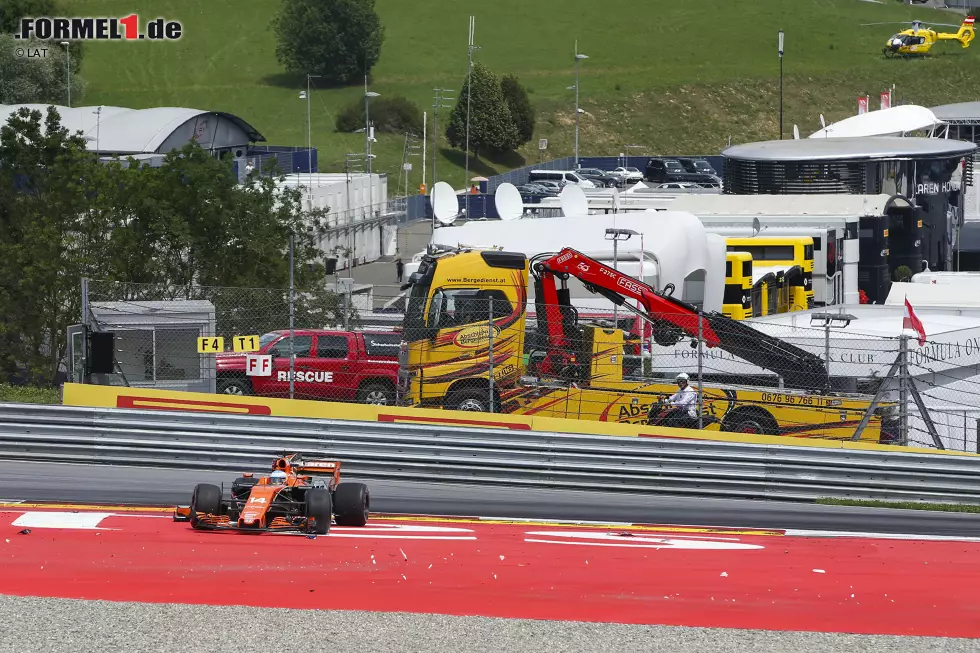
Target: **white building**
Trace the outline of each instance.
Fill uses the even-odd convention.
[[[326,212],[318,226],[321,233],[319,246],[327,257],[336,259],[336,269],[348,268],[352,249],[355,265],[362,265],[395,253],[395,238],[397,231],[395,216],[389,209],[387,193],[387,174],[352,173],[349,178],[345,173],[288,174],[282,183],[283,187],[299,189],[303,195],[302,205],[305,210],[320,209]]]

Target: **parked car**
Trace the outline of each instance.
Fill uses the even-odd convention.
[[[542,186],[535,184],[527,184],[516,187],[519,193],[524,197],[549,197],[555,195],[551,191]]]
[[[399,366],[398,354],[402,338],[400,332],[364,332],[294,329],[292,347],[294,355],[293,380],[295,398],[364,403],[383,405],[394,405]],[[288,397],[290,388],[290,335],[288,329],[267,333],[260,337],[258,351],[251,354],[271,357],[271,364],[267,375],[248,375],[247,354],[227,352],[216,354],[216,392],[224,394]]]
[[[627,183],[634,184],[644,180],[644,176],[642,172],[635,167],[629,166],[621,166],[614,169],[611,173],[617,175]]]
[[[532,170],[529,174],[529,182],[552,181],[577,185],[585,189],[595,188],[595,184],[581,175],[574,171],[566,170]]]
[[[544,188],[553,196],[557,196],[561,191],[564,186],[564,182],[560,183],[555,181],[545,180],[534,182],[539,186]]]
[[[704,159],[680,158],[677,160],[687,172],[713,175],[718,177],[718,174],[708,161]]]
[[[610,173],[597,168],[581,168],[576,171],[582,176],[594,182],[597,187],[606,187],[623,186],[623,181],[619,176],[610,174]]]
[[[646,180],[657,183],[678,182],[691,182],[701,184],[720,185],[721,181],[717,176],[700,173],[691,173],[686,171],[679,161],[674,159],[652,158],[647,163],[645,174]]]

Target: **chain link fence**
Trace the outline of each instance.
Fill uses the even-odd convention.
[[[980,415],[980,342],[968,331],[945,334],[920,346],[915,339],[869,334],[829,323],[808,327],[732,321],[715,314],[662,315],[652,322],[605,300],[578,301],[575,308],[515,299],[507,288],[454,289],[413,300],[397,285],[342,285],[319,291],[296,291],[291,305],[289,289],[186,287],[89,281],[83,303],[91,330],[114,333],[114,368],[111,374],[93,374],[89,382],[205,392],[455,409],[802,437],[864,440],[977,452],[977,425]]]

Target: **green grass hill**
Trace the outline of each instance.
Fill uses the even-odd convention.
[[[465,76],[468,15],[476,15],[477,58],[498,74],[516,72],[527,87],[538,114],[535,140],[517,155],[498,161],[471,161],[471,174],[498,172],[537,160],[537,137],[550,139],[546,159],[573,154],[574,134],[573,54],[575,39],[589,58],[581,66],[581,155],[617,155],[628,142],[648,147],[632,154],[685,153],[713,154],[732,143],[778,138],[778,83],[777,30],[785,30],[784,88],[785,132],[789,138],[796,123],[804,137],[818,129],[820,112],[831,122],[856,113],[858,95],[871,94],[872,109],[878,107],[878,94],[894,85],[896,101],[932,105],[980,98],[980,40],[964,51],[957,42],[939,43],[932,58],[920,60],[884,60],[879,50],[898,25],[860,27],[860,23],[918,20],[959,24],[964,14],[902,5],[896,0],[690,0],[603,4],[588,0],[566,0],[562,3],[503,0],[483,5],[442,0],[376,0],[387,34],[370,89],[379,93],[405,95],[430,113],[430,154],[433,87],[460,89]],[[83,103],[131,107],[178,106],[233,112],[253,124],[274,145],[303,145],[306,141],[306,102],[297,96],[305,81],[287,79],[275,59],[275,39],[269,25],[279,0],[72,0],[72,15],[123,16],[135,11],[144,19],[160,16],[182,21],[185,34],[179,42],[91,43],[87,47],[81,73],[90,83]],[[362,94],[362,88],[315,89],[312,100],[312,137],[323,171],[342,169],[345,152],[363,152],[363,135],[335,133],[334,120],[341,106]],[[375,169],[395,174],[400,170],[403,137],[380,134]],[[450,150],[440,129],[439,176],[458,188],[463,186],[462,152]],[[421,182],[419,159],[415,158],[411,185]],[[450,111],[443,108],[442,127]]]

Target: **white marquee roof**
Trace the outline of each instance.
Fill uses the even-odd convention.
[[[102,106],[100,115],[96,106],[68,107],[54,105],[61,118],[61,123],[71,132],[81,131],[83,135],[90,138],[88,149],[95,150],[97,134],[99,151],[123,154],[142,154],[155,153],[171,134],[185,122],[202,115],[217,115],[234,123],[247,133],[251,142],[262,142],[266,139],[246,122],[233,114],[175,107],[160,107],[145,109],[132,109],[110,106]],[[22,104],[18,105],[0,105],[0,124],[6,124],[10,115],[22,108],[39,111],[45,116],[49,104]]]
[[[808,138],[880,136],[897,135],[922,130],[927,130],[945,124],[930,109],[915,105],[903,105],[853,116],[829,125],[813,134]]]

